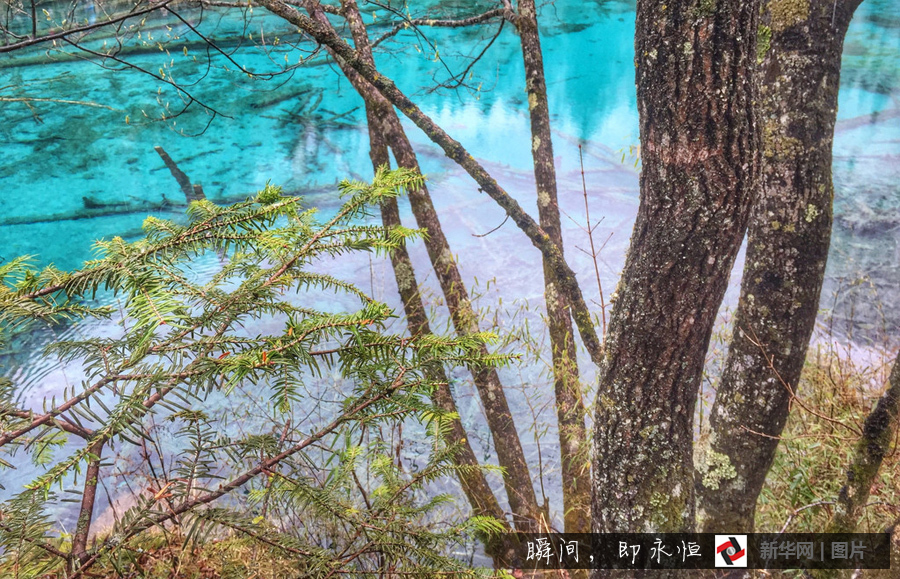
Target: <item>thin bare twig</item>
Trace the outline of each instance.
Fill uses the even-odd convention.
[[[813,503],[800,507],[792,512],[778,533],[779,534],[783,534],[796,515],[808,509],[813,508],[818,506],[829,505],[833,505],[835,501],[820,501]]]
[[[586,181],[584,167],[582,145],[578,144],[579,151],[580,169],[582,181],[586,220],[587,227],[586,230],[589,240],[591,251],[591,255],[598,287],[600,301],[601,317],[601,340],[605,340],[607,324],[606,317],[606,307],[602,285],[597,261],[599,252],[595,247],[593,236],[593,232],[596,227],[591,224],[588,197],[586,187]],[[606,244],[604,241],[601,251]]]
[[[394,25],[392,29],[381,36],[372,42],[372,48],[376,47],[383,42],[394,36],[403,30],[412,27],[448,27],[453,28],[470,26],[476,24],[488,21],[499,16],[505,16],[506,9],[497,8],[475,16],[461,19],[408,18],[404,16],[402,21]]]
[[[138,10],[102,21],[73,28],[44,36],[31,38],[20,42],[9,44],[4,46],[0,46],[0,53],[8,53],[26,47],[55,40],[65,40],[69,36],[85,32],[88,32],[156,11],[164,8],[175,0],[160,0],[159,2],[155,2],[148,8],[142,10]]]
[[[809,407],[796,395],[794,390],[783,378],[778,370],[774,367],[774,355],[769,355],[752,328],[742,328],[742,331],[749,332],[748,340],[760,349],[761,353],[766,360],[769,368],[787,391],[790,397],[790,403],[796,402],[802,409],[817,417],[830,423],[835,424],[849,430],[858,436],[862,435],[861,431],[857,428],[819,413]]]
[[[62,99],[50,98],[28,97],[0,97],[0,102],[52,102],[56,103],[77,105],[91,107],[102,108],[117,112],[123,112],[122,109],[117,109],[110,106],[92,102],[84,101]]]

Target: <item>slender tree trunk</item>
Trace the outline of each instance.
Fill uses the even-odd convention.
[[[504,524],[506,517],[482,471],[459,417],[452,420],[447,438],[448,445],[458,445],[459,449],[453,460],[465,469],[458,471],[458,478],[474,515],[491,516]],[[391,253],[391,261],[411,335],[419,336],[432,333],[418,288],[418,284],[409,254],[404,246]],[[378,120],[367,104],[367,114],[371,147],[370,153],[375,171],[381,166],[391,166],[387,147],[381,134]],[[432,369],[434,381],[437,385],[432,396],[434,404],[446,412],[458,415],[458,410],[450,390],[449,381],[443,368]],[[384,202],[381,208],[383,226],[387,228],[401,226],[397,200],[392,198]],[[495,567],[502,560],[490,540],[486,541],[488,553],[494,557]]]
[[[699,517],[705,532],[753,532],[755,504],[774,458],[779,438],[787,419],[792,392],[797,387],[816,319],[831,235],[833,189],[831,167],[843,40],[853,12],[861,0],[815,0],[798,3],[798,10],[787,11],[782,0],[765,0],[759,29],[761,66],[758,73],[764,153],[760,192],[748,232],[747,253],[734,329],[724,370],[710,416],[710,428],[697,455],[697,480]]]
[[[503,386],[495,368],[472,368],[473,378],[483,406],[499,463],[505,470],[504,482],[517,529],[522,531],[539,529],[542,512],[538,505],[530,473]],[[419,226],[427,229],[426,247],[447,304],[455,330],[459,335],[471,335],[480,331],[476,314],[470,300],[467,290],[441,226],[427,188],[423,187],[409,192],[411,208]],[[384,119],[392,150],[400,166],[418,171],[419,167],[414,151],[392,107]],[[487,348],[482,346],[482,354],[488,354]]]
[[[898,353],[891,372],[887,389],[866,419],[861,437],[854,447],[846,481],[840,491],[836,502],[834,515],[826,528],[826,533],[856,533],[857,526],[884,458],[891,448],[900,418],[900,353]],[[815,579],[835,579],[841,576],[841,572],[836,570],[815,570],[810,573]],[[896,542],[896,523],[893,531]],[[892,557],[896,558],[896,547]]]
[[[259,0],[261,4],[273,13],[289,21],[318,42],[326,46],[348,66],[353,69],[418,127],[453,160],[473,178],[483,191],[498,203],[512,220],[552,265],[560,288],[570,302],[571,314],[585,347],[594,362],[599,363],[602,356],[602,348],[589,310],[582,294],[575,274],[565,261],[559,249],[539,226],[462,145],[451,137],[402,92],[396,86],[390,78],[381,73],[343,40],[330,25],[311,19],[280,0]]]
[[[861,439],[857,442],[852,455],[845,485],[840,489],[833,518],[826,531],[830,533],[848,533],[855,532],[864,507],[867,503],[870,491],[885,456],[891,448],[900,418],[900,353],[897,355],[889,379],[887,389],[865,421]]]
[[[72,544],[71,554],[78,560],[82,562],[87,558],[87,542],[89,537],[92,521],[100,468],[100,457],[104,443],[101,439],[90,447],[89,452],[96,457],[89,461],[85,473],[85,478],[80,509]]]
[[[623,274],[614,298],[600,378],[596,413],[593,482],[593,532],[682,532],[694,529],[694,494],[692,448],[694,407],[711,332],[749,217],[760,168],[760,137],[754,110],[758,1],[724,0],[712,1],[638,0],[636,38],[637,91],[643,168],[640,180],[640,205]]]
[[[457,418],[452,420],[447,443],[460,446],[455,459],[456,464],[465,468],[457,473],[461,486],[475,515],[491,516],[505,524],[505,516],[480,467],[461,421]],[[432,333],[430,327],[411,260],[404,245],[391,253],[391,262],[406,315],[410,334],[419,336]],[[379,110],[379,104],[366,99],[367,124],[370,141],[370,155],[374,170],[391,165],[380,116],[386,111]],[[344,14],[350,26],[357,49],[366,57],[371,58],[371,53],[365,28],[359,15],[355,0],[343,0]],[[459,415],[444,368],[435,368],[433,372],[437,385],[432,397],[435,404],[444,411]],[[383,224],[387,229],[401,225],[397,200],[391,197],[382,204],[381,211]],[[489,542],[488,551],[494,556],[495,566],[500,560]]]
[[[504,483],[516,527],[520,531],[539,530],[542,513],[537,502],[531,477],[521,444],[499,376],[494,368],[470,368],[481,400],[500,466],[504,468]],[[429,232],[425,240],[426,248],[445,297],[455,329],[459,335],[470,335],[479,331],[477,318],[427,189],[423,187],[409,192],[410,203],[418,224]],[[378,120],[384,137],[401,167],[420,171],[415,153],[390,102],[338,54],[332,50],[333,55],[347,78],[366,101],[373,104],[373,114]],[[371,52],[367,45],[353,52],[358,61],[373,68]],[[310,13],[319,25],[331,27],[323,13],[310,4]],[[345,14],[357,13],[354,26],[359,30],[362,22],[355,4],[344,2]]]
[[[585,411],[579,380],[576,348],[567,297],[558,289],[555,272],[545,256],[543,262],[546,310],[552,358],[561,459],[561,471],[563,487],[564,529],[566,533],[590,533],[590,461],[588,453]],[[532,135],[532,150],[540,226],[563,254],[563,247],[548,100],[536,10],[534,0],[519,0],[516,22],[522,44]]]

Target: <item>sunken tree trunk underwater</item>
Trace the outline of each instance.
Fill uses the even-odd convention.
[[[710,416],[709,432],[703,434],[697,457],[698,512],[704,532],[753,532],[755,507],[776,450],[802,370],[818,309],[830,240],[832,221],[832,144],[837,108],[842,45],[851,17],[861,0],[813,0],[788,3],[784,0],[764,0],[759,30],[761,67],[758,73],[764,154],[759,198],[750,223],[740,297],[727,359]]]
[[[614,298],[599,383],[595,425],[592,520],[594,532],[688,532],[694,530],[693,415],[705,357],[716,315],[747,225],[759,179],[760,137],[754,106],[758,1],[721,0],[713,1],[638,0],[635,55],[642,164],[639,208],[623,273]]]
[[[550,341],[561,459],[561,475],[563,487],[564,529],[566,533],[590,533],[590,468],[585,421],[585,408],[580,387],[576,348],[568,301],[557,286],[556,274],[545,256],[543,264],[547,321]],[[563,254],[563,247],[548,102],[543,60],[535,4],[534,0],[520,0],[515,21],[520,37],[524,62],[532,136],[532,150],[540,226]]]

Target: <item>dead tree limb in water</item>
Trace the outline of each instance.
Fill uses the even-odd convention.
[[[188,177],[177,165],[161,146],[155,146],[154,149],[160,156],[172,175],[178,183],[188,203],[197,200],[201,200],[206,199],[200,184],[192,184]]]

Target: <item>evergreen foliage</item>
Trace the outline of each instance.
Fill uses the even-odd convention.
[[[133,243],[119,238],[96,242],[97,257],[78,271],[35,270],[25,257],[0,266],[0,324],[9,331],[31,324],[76,321],[108,331],[52,344],[46,353],[83,368],[84,380],[37,409],[21,408],[13,383],[0,384],[0,444],[3,484],[16,480],[12,465],[25,454],[40,468],[40,474],[0,506],[0,575],[5,577],[82,576],[97,564],[124,572],[140,564],[139,542],[157,533],[189,543],[235,534],[294,557],[297,573],[311,578],[380,570],[429,577],[443,572],[476,573],[448,555],[452,545],[475,533],[491,533],[503,527],[484,517],[437,525],[431,518],[451,497],[422,490],[459,467],[451,460],[456,449],[442,442],[452,416],[431,405],[434,369],[440,365],[497,366],[509,361],[505,356],[478,353],[494,336],[484,333],[458,338],[397,335],[386,330],[392,311],[351,284],[322,272],[331,261],[353,251],[388,252],[423,232],[399,227],[391,229],[365,224],[371,207],[420,183],[422,178],[408,171],[379,171],[373,183],[345,182],[339,186],[345,202],[336,215],[322,224],[315,212],[271,185],[244,202],[223,207],[206,200],[191,203],[185,224],[149,217],[144,224],[146,237]],[[133,464],[134,501],[109,530],[91,532],[97,480],[126,472]],[[402,421],[416,423],[430,438],[426,464],[416,469],[400,465],[378,431]],[[357,311],[334,313],[315,307],[316,294],[358,299]],[[64,500],[82,504],[75,529],[63,534],[55,521]],[[250,391],[264,403],[247,415],[238,403]],[[210,275],[196,271],[193,265],[217,257],[220,263]],[[320,385],[332,377],[336,392],[323,393]],[[89,325],[92,317],[110,320]]]

